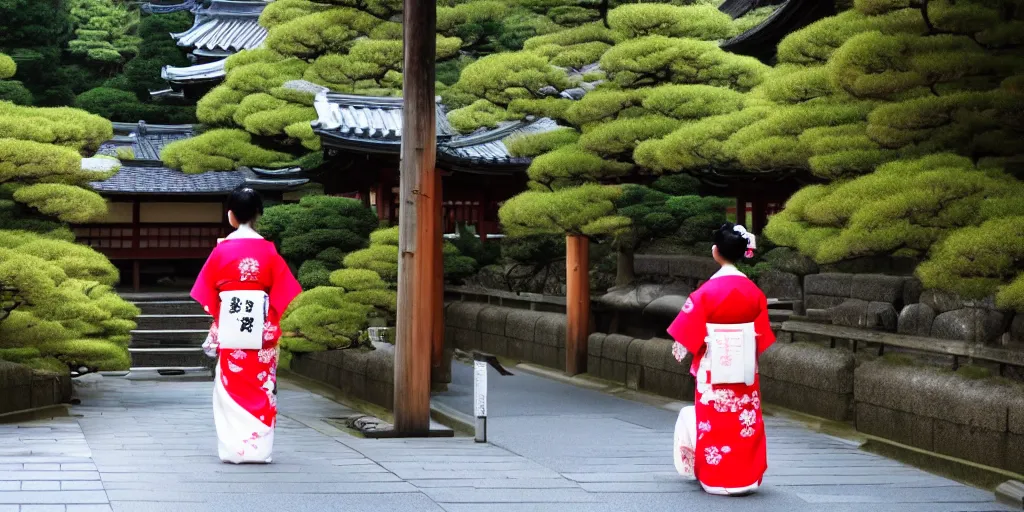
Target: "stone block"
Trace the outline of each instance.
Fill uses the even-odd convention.
[[[370,358],[370,351],[356,350],[346,350],[342,351],[338,351],[343,357],[340,366],[344,371],[359,375],[365,375],[367,371],[367,365]]]
[[[1019,388],[1022,390],[1012,396],[1008,403],[1008,431],[1014,433],[1024,435],[1024,388]]]
[[[923,285],[920,280],[914,277],[909,277],[904,281],[903,298],[903,306],[919,303],[923,292]]]
[[[1019,344],[1024,344],[1024,313],[1017,313],[1011,322],[1011,326],[1009,332],[1011,342]]]
[[[856,360],[852,353],[841,349],[832,349],[810,344],[799,343],[783,344],[776,343],[760,356],[759,369],[761,375],[783,382],[793,383],[811,389],[815,389],[837,394],[852,394],[854,390]]]
[[[803,291],[800,277],[795,274],[776,271],[772,270],[767,272],[760,276],[757,283],[767,297],[771,298],[786,299],[798,299],[803,297]]]
[[[603,343],[607,336],[607,334],[601,333],[592,333],[588,338],[588,355],[600,357],[602,352]]]
[[[689,256],[679,256],[672,259],[670,266],[670,275],[677,276],[699,281],[707,280],[719,270],[720,266],[710,257]]]
[[[943,339],[948,339],[979,343],[990,343],[999,340],[1007,328],[1007,314],[998,311],[978,308],[964,308],[939,314],[935,319],[932,326],[931,336]]]
[[[827,310],[840,305],[849,298],[811,294],[805,290],[804,305],[808,313],[812,310]]]
[[[662,256],[648,255],[636,255],[634,263],[634,270],[637,275],[664,276],[669,275],[670,267],[670,258]]]
[[[987,379],[969,379],[956,374],[929,367],[893,364],[881,359],[861,365],[856,369],[854,383],[855,400],[859,403],[866,403],[886,408],[1004,433],[1008,427],[1008,411],[1012,398],[1020,393],[1019,387],[1002,384],[998,381]]]
[[[588,355],[587,363],[588,363],[587,370],[588,368],[588,373],[599,376],[601,365],[601,360],[600,356],[591,354],[592,355]],[[564,369],[564,357],[561,362]]]
[[[508,338],[507,351],[507,357],[521,361],[529,361],[528,354],[528,345],[532,345],[532,342],[528,342],[520,339]]]
[[[602,359],[625,363],[627,359],[628,350],[630,345],[633,341],[633,338],[626,336],[615,334],[611,334],[606,337],[602,349]]]
[[[393,382],[394,376],[394,355],[393,351],[377,350],[368,353],[368,359],[366,369],[366,377],[372,380],[387,382]]]
[[[508,338],[502,335],[488,334],[481,334],[481,350],[484,352],[499,356],[505,357],[509,356],[508,342]]]
[[[882,302],[902,306],[905,278],[896,276],[892,276],[872,274],[853,275],[851,297],[871,302]]]
[[[777,270],[802,276],[819,273],[819,266],[811,259],[790,248],[782,247],[772,250],[764,255],[764,259],[772,265]]]
[[[1006,453],[1007,464],[1006,469],[1020,474],[1024,474],[1024,434],[1009,433],[1007,436],[1007,455]]]
[[[44,407],[54,405],[60,403],[60,398],[57,383],[56,375],[42,375],[38,374],[33,376],[31,384],[31,403],[33,408]]]
[[[644,309],[642,313],[644,317],[673,320],[680,312],[686,300],[688,294],[683,295],[670,295],[662,296],[650,302]]]
[[[475,330],[457,328],[453,328],[454,332],[454,338],[448,343],[453,346],[463,350],[469,351],[481,349],[481,344],[482,334]]]
[[[529,341],[534,341],[536,333],[536,325],[542,316],[539,312],[523,310],[511,310],[507,317],[505,332],[505,336],[511,339]]]
[[[641,366],[643,362],[642,354],[645,346],[651,342],[651,340],[634,339],[627,349],[627,353],[626,362],[631,365]]]
[[[867,328],[867,312],[870,303],[860,299],[848,299],[838,306],[834,307],[829,311],[832,325],[863,328]]]
[[[636,294],[637,302],[644,308],[654,301],[662,297],[669,296],[687,296],[693,291],[692,288],[684,284],[676,283],[669,283],[667,284],[645,284],[639,285],[636,289]]]
[[[688,374],[682,374],[666,371],[660,372],[661,382],[661,390],[659,394],[672,398],[683,400],[693,400],[695,396],[695,389],[694,380],[692,376]]]
[[[636,287],[632,285],[611,288],[607,293],[599,297],[596,301],[608,309],[615,311],[625,311],[629,312],[642,311],[643,307],[638,300]]]
[[[872,329],[879,329],[891,332],[896,332],[898,324],[898,313],[892,303],[884,302],[870,302],[866,314],[865,324]]]
[[[487,307],[486,304],[474,302],[453,302],[448,305],[445,312],[445,325],[455,327],[472,330],[476,330],[478,325],[478,317],[481,311]]]
[[[921,293],[919,301],[929,306],[939,314],[964,308],[965,305],[963,300],[955,294],[938,290],[926,290]]]
[[[934,450],[940,453],[994,467],[1003,468],[1007,467],[1007,433],[993,431],[961,424],[935,419],[934,424]]]
[[[834,297],[851,298],[853,286],[853,275],[849,274],[829,273],[807,275],[804,280],[804,290],[806,294]]]
[[[836,421],[847,421],[852,419],[853,407],[853,393],[835,393],[819,389],[811,388],[777,379],[762,374],[760,380],[761,389],[763,398],[767,402],[800,412]]]
[[[543,366],[551,368],[556,368],[558,365],[558,360],[559,352],[558,347],[547,345],[538,344],[533,345],[532,361]]]
[[[932,418],[878,406],[857,401],[855,422],[857,430],[863,433],[880,437],[925,450],[933,450],[934,428],[934,422]]]
[[[664,352],[663,346],[668,345],[670,352],[672,341],[655,338],[644,342],[640,344],[640,365],[647,369],[665,370],[666,366],[666,362],[663,358]]]
[[[477,330],[483,333],[501,335],[505,335],[506,324],[508,315],[512,310],[508,308],[498,307],[487,307],[480,311],[478,318],[478,323]]]
[[[628,389],[635,390],[639,390],[643,371],[642,367],[636,364],[627,363],[627,370],[625,384]]]
[[[566,338],[566,328],[567,316],[555,313],[542,313],[536,325],[535,340],[537,344],[553,347],[565,346]]]
[[[930,336],[936,313],[934,309],[927,305],[922,303],[914,303],[904,307],[899,316],[898,323],[898,333],[902,334],[920,336]]]

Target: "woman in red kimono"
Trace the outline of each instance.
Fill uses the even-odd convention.
[[[277,411],[276,394],[277,343],[280,336],[280,318],[290,303],[302,290],[273,244],[257,234],[252,225],[263,210],[260,196],[250,188],[239,188],[232,192],[227,203],[229,224],[237,230],[219,241],[196,280],[190,295],[215,318],[204,348],[210,356],[220,356],[216,369],[213,405],[221,461],[232,463],[271,463]]]
[[[691,370],[696,379],[695,405],[682,410],[676,430],[676,467],[683,476],[698,480],[706,492],[719,495],[741,495],[753,492],[760,487],[763,475],[767,468],[766,441],[755,359],[776,340],[769,321],[766,297],[760,289],[734,266],[735,262],[751,257],[756,246],[754,236],[741,227],[728,223],[715,233],[712,254],[722,269],[687,298],[680,314],[667,330],[675,341],[673,353],[680,362],[687,353],[694,354]],[[709,324],[714,328],[735,327],[731,332],[747,329],[747,379],[725,384],[713,384],[712,367],[719,358],[726,365],[733,364],[732,358],[716,351],[714,358],[708,355],[710,341]]]

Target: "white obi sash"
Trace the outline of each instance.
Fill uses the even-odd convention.
[[[756,336],[754,323],[736,324],[714,324],[708,323],[707,351],[705,355],[710,364],[710,384],[739,384],[754,385],[756,370]]]
[[[267,293],[261,290],[234,290],[219,293],[221,304],[218,327],[218,340],[221,349],[233,349],[258,350],[263,348],[263,340],[264,328],[269,308],[269,297]]]

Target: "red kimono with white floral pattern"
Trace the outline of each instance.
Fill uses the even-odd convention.
[[[667,332],[690,353],[694,355],[691,370],[696,379],[695,407],[697,437],[693,453],[681,454],[686,465],[692,461],[694,475],[706,488],[739,489],[760,484],[767,467],[766,439],[761,410],[761,399],[758,376],[752,384],[711,385],[709,363],[705,357],[706,350],[707,324],[737,324],[754,323],[758,356],[776,340],[770,326],[766,296],[749,278],[735,272],[715,276],[689,296],[681,312]]]
[[[259,350],[239,350],[219,349],[214,398],[214,410],[222,460],[230,462],[269,462],[277,413],[276,387],[277,343],[281,335],[279,319],[293,299],[301,292],[301,288],[272,242],[257,238],[230,238],[219,243],[206,262],[190,294],[214,319],[209,343],[217,348],[218,318],[220,311],[220,292],[236,290],[263,290],[269,295],[269,308],[263,330],[263,348]]]

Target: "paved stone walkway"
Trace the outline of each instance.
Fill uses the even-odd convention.
[[[728,499],[705,496],[694,484],[678,481],[668,459],[674,413],[517,372],[514,377],[491,376],[491,444],[475,444],[471,439],[369,440],[352,436],[324,419],[352,416],[354,411],[285,382],[280,392],[281,413],[274,465],[228,466],[217,461],[210,405],[211,382],[146,382],[109,378],[81,392],[83,404],[72,409],[75,417],[0,426],[0,512],[148,512],[363,511],[584,511],[769,510],[788,511],[1004,511],[989,494],[857,450],[844,442],[813,433],[785,421],[769,418],[771,468],[764,493],[748,498]],[[453,389],[436,400],[468,412],[471,376],[467,367],[456,365]]]

